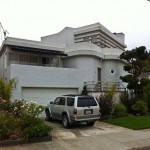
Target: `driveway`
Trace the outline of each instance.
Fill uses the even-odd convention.
[[[111,133],[117,133],[123,131],[128,131],[129,129],[124,128],[112,125],[107,124],[102,122],[97,121],[94,126],[87,126],[87,125],[83,123],[84,124],[75,125],[69,129],[65,129],[62,125],[62,123],[58,121],[55,121],[51,122],[46,122],[49,124],[53,126],[54,128],[53,133],[52,131],[53,138],[58,140],[65,139],[72,139],[82,137],[88,137],[93,136],[106,134]]]
[[[137,131],[131,130],[124,128],[111,125],[100,122],[96,122],[96,124],[92,127],[88,127],[84,124],[75,126],[70,129],[65,129],[63,128],[61,123],[59,122],[53,121],[55,122],[46,122],[49,124],[53,125],[54,129],[52,133],[53,137],[53,141],[47,142],[37,143],[31,144],[27,144],[3,148],[0,147],[0,150],[52,150],[132,150],[137,150],[138,147],[150,146],[150,130],[145,130]],[[138,149],[141,150],[147,150],[150,148],[146,149]]]

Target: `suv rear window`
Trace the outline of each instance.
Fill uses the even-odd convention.
[[[78,98],[77,107],[86,107],[93,106],[97,106],[97,104],[94,98],[80,97]]]

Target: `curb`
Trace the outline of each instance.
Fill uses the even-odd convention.
[[[0,141],[0,145],[1,147],[12,146],[24,144],[36,143],[41,142],[52,141],[52,137],[50,136],[46,136],[42,137],[39,137],[31,139],[28,141],[27,142],[23,139],[14,140],[8,141]]]

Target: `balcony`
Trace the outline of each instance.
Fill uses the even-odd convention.
[[[118,92],[122,92],[126,91],[126,87],[121,83],[123,82],[107,82],[97,81],[99,82],[95,81],[87,81],[89,82],[84,82],[84,84],[86,87],[88,92],[105,92],[112,91],[113,88],[115,88],[115,91]]]

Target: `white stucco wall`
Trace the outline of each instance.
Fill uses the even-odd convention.
[[[69,45],[74,43],[74,37],[73,33],[74,29],[69,27],[65,27],[63,30],[58,33],[46,36],[41,37],[41,41],[44,43],[56,43],[65,45]]]
[[[102,76],[102,81],[107,82],[123,82],[120,80],[120,76],[122,75],[124,75],[127,73],[123,70],[123,66],[125,65],[122,61],[118,60],[107,60],[103,61]],[[111,70],[114,70],[114,73],[111,73]]]
[[[120,77],[121,75],[125,75],[126,74],[124,70],[123,72],[123,67],[125,64],[119,58],[120,55],[123,51],[121,49],[115,48],[101,48],[91,43],[77,43],[66,47],[66,49],[65,51],[68,55],[68,57],[64,58],[64,67],[70,68],[85,69],[92,70],[93,74],[93,80],[91,81],[97,81],[98,79],[98,77],[97,68],[101,68],[101,81],[106,82],[121,82]],[[114,70],[114,72],[112,75],[111,70]]]
[[[69,68],[85,69],[88,69],[90,73],[91,71],[92,73],[92,80],[88,80],[91,81],[97,81],[97,70],[98,66],[100,69],[102,66],[102,64],[101,59],[94,57],[88,56],[84,55],[86,56],[80,56],[70,57],[69,59],[65,59],[64,62],[64,67]]]
[[[82,91],[83,87],[85,81],[89,81],[92,80],[92,71],[91,71],[84,69],[80,69],[62,68],[44,67],[38,66],[20,65],[12,64],[11,67],[11,78],[15,78],[17,82],[17,85],[15,90],[14,91],[14,98],[21,98],[21,88],[24,87],[34,87],[61,88],[77,88],[79,89],[79,93]]]

